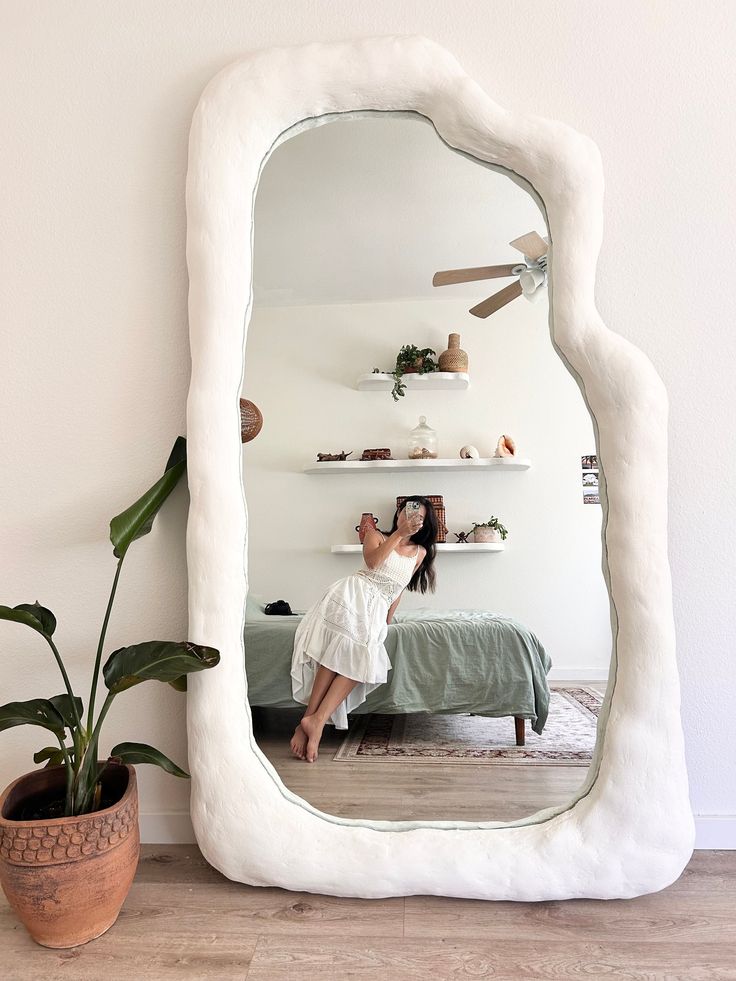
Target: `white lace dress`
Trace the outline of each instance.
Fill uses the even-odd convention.
[[[307,610],[297,628],[295,635],[291,671],[293,698],[304,705],[308,703],[319,666],[323,665],[339,674],[359,682],[328,720],[338,729],[348,729],[347,714],[365,700],[368,694],[386,681],[391,665],[384,643],[387,632],[386,618],[390,606],[411,580],[419,547],[413,555],[405,556],[394,551],[376,568],[370,569],[364,563],[360,569],[331,585],[320,600]]]

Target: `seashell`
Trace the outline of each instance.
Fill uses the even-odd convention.
[[[480,455],[476,447],[472,445],[464,445],[460,450],[460,458],[465,459],[479,459]]]
[[[509,435],[502,435],[499,438],[494,455],[496,457],[515,456],[516,446],[514,441]]]

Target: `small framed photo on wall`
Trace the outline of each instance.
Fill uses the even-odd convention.
[[[593,454],[591,455],[585,455],[581,457],[582,475],[583,503],[588,504],[600,504],[599,487],[599,473],[597,455]]]

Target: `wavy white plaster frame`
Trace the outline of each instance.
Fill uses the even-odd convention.
[[[603,181],[598,149],[590,140],[556,121],[509,112],[492,101],[443,48],[421,37],[390,37],[269,50],[251,55],[220,71],[203,92],[192,124],[187,189],[189,297],[192,373],[187,408],[190,509],[187,535],[190,639],[219,648],[223,657],[218,668],[189,678],[188,725],[193,827],[205,858],[229,878],[252,884],[356,897],[432,894],[502,900],[548,900],[572,897],[629,897],[662,889],[678,877],[692,852],[694,837],[684,758],[667,545],[667,397],[662,383],[645,354],[604,326],[593,302],[596,262],[601,242]],[[614,641],[613,668],[587,782],[576,800],[515,823],[385,822],[342,819],[319,811],[287,789],[253,740],[244,669],[243,622],[247,585],[247,511],[242,479],[239,405],[250,311],[254,197],[262,168],[277,145],[303,129],[336,119],[334,114],[359,114],[372,111],[410,112],[427,118],[447,145],[503,169],[531,192],[546,213],[551,239],[550,331],[554,347],[576,379],[593,418],[601,467],[603,569],[611,599]]]

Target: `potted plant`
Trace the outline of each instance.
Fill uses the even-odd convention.
[[[37,726],[53,736],[57,744],[44,746],[34,754],[34,762],[47,765],[15,780],[0,794],[0,881],[11,905],[35,941],[48,947],[72,947],[103,934],[116,919],[135,875],[139,852],[138,807],[134,764],[153,763],[179,778],[189,774],[153,747],[137,742],[121,742],[112,749],[107,760],[100,760],[98,750],[101,728],[115,697],[148,679],[164,682],[183,692],[186,688],[186,674],[215,666],[219,660],[218,650],[186,642],[151,640],[114,650],[102,665],[105,637],[123,561],[132,542],[150,532],[155,516],[186,470],[186,440],[177,438],[163,475],[142,497],[110,522],[110,536],[117,567],[98,642],[85,718],[83,700],[75,694],[54,637],[57,622],[53,613],[38,603],[0,606],[0,619],[21,624],[38,633],[49,646],[63,679],[63,694],[0,705],[0,731],[24,724]],[[94,716],[100,669],[106,690],[105,701]]]
[[[505,541],[508,535],[508,531],[498,518],[492,516],[488,521],[480,523],[473,523],[472,533],[474,542],[479,543],[486,542],[484,543]]]
[[[435,351],[429,348],[420,349],[414,345],[403,345],[397,355],[394,370],[390,373],[394,379],[394,384],[391,392],[394,402],[405,395],[406,387],[402,381],[402,376],[411,373],[418,373],[422,374],[437,371],[438,366],[434,359]],[[373,373],[379,373],[380,369],[374,368]]]

